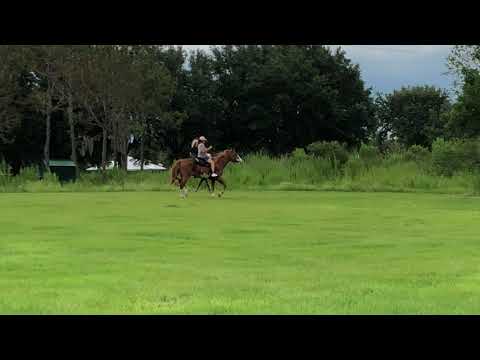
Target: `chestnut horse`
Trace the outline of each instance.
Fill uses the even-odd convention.
[[[235,151],[231,149],[228,149],[215,155],[213,158],[215,165],[215,171],[218,176],[216,177],[211,177],[211,172],[210,165],[203,165],[195,162],[195,160],[191,158],[176,160],[172,167],[171,174],[171,184],[177,183],[180,188],[182,197],[186,197],[187,193],[185,186],[191,177],[202,179],[198,187],[200,187],[200,184],[208,179],[211,180],[213,192],[215,187],[215,182],[218,181],[223,187],[223,189],[219,196],[223,195],[226,189],[226,183],[222,177],[223,171],[228,163],[231,162],[238,163],[243,161]]]

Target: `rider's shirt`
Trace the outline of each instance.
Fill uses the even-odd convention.
[[[201,158],[208,158],[208,155],[206,146],[202,143],[201,142],[198,146],[198,157]]]

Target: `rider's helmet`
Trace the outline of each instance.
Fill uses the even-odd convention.
[[[203,142],[207,142],[207,140],[204,136],[200,136],[199,139],[199,140]]]

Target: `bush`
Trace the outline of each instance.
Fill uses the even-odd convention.
[[[359,151],[359,157],[364,163],[367,167],[370,167],[376,164],[380,161],[381,157],[378,148],[372,145],[362,144]]]
[[[387,167],[390,166],[405,162],[406,160],[406,152],[404,151],[400,151],[396,152],[389,152],[385,154],[382,164]]]
[[[345,165],[344,170],[345,176],[349,178],[353,179],[361,175],[364,171],[366,166],[363,160],[357,156],[351,156]]]
[[[319,141],[311,144],[307,146],[308,153],[314,156],[330,160],[334,166],[338,165],[342,166],[348,161],[349,155],[345,145],[340,143],[336,141],[329,142],[325,141]]]
[[[296,148],[291,154],[292,158],[296,159],[301,160],[308,158],[308,156],[303,148]]]
[[[431,155],[430,151],[426,148],[422,146],[418,145],[412,145],[405,153],[405,160],[409,161],[422,162],[429,160],[429,159]]]
[[[59,185],[60,183],[60,182],[57,175],[54,173],[49,171],[44,173],[42,180],[43,183],[48,184]]]
[[[474,195],[480,195],[480,174],[477,173],[473,178],[473,182],[472,180],[473,186],[473,191],[472,191]]]
[[[24,183],[28,181],[38,181],[40,178],[39,173],[37,168],[33,166],[29,166],[21,169],[19,175],[17,175],[19,182]]]
[[[4,159],[2,159],[2,161],[0,163],[0,185],[1,187],[5,187],[10,184],[11,178],[11,167],[6,163]]]
[[[480,194],[480,171],[473,170],[477,163],[476,141],[462,141],[446,142],[439,139],[434,145],[435,161],[437,168],[451,170],[452,176],[437,176],[432,170],[432,154],[427,161],[419,162],[429,152],[425,148],[415,147],[405,150],[390,152],[383,156],[371,146],[363,145],[359,151],[351,154],[341,169],[337,168],[331,157],[325,157],[309,155],[299,148],[288,156],[271,157],[264,153],[249,154],[244,157],[244,163],[227,167],[224,174],[230,190],[310,190],[371,191],[414,191],[459,194]],[[134,191],[177,191],[170,183],[170,171],[158,173],[146,172],[127,173],[119,169],[110,170],[105,172],[82,172],[76,182],[60,184],[54,174],[45,173],[40,182],[36,168],[23,168],[18,176],[0,176],[0,193],[13,192],[87,192]],[[2,173],[9,172],[8,166],[0,161],[0,169]],[[198,180],[192,179],[187,186],[194,189],[198,184]]]
[[[398,142],[393,140],[390,140],[384,144],[383,148],[385,154],[403,154],[405,149],[404,150],[404,146]]]
[[[0,175],[9,176],[11,175],[11,167],[7,164],[3,158],[2,159],[0,163]]]
[[[479,147],[478,140],[454,140],[446,141],[442,139],[436,139],[432,145],[432,162],[435,172],[440,175],[451,176],[457,172],[464,171],[471,172],[476,170],[479,164]]]

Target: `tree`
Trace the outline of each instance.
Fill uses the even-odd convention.
[[[458,98],[451,111],[448,115],[448,128],[450,136],[461,137],[474,137],[480,135],[480,45],[458,45],[453,48],[447,62],[451,71],[457,75],[457,92]]]
[[[107,151],[108,139],[112,134],[113,125],[119,114],[117,94],[122,91],[119,78],[123,77],[122,68],[122,52],[120,52],[118,46],[110,45],[96,45],[90,47],[88,56],[80,65],[80,85],[79,100],[87,113],[91,123],[101,129],[102,135],[101,167],[105,171],[107,163]]]
[[[75,163],[77,174],[79,173],[77,151],[77,141],[76,126],[78,121],[78,117],[75,113],[75,109],[79,108],[81,96],[80,94],[82,90],[80,74],[81,64],[89,54],[89,47],[82,45],[63,45],[62,48],[58,49],[56,58],[54,59],[59,81],[56,88],[60,99],[63,99],[65,103],[70,135],[70,144],[71,160]]]
[[[19,65],[19,57],[15,47],[3,45],[4,46],[0,46],[0,142],[5,144],[13,142],[12,131],[20,125],[20,114],[17,110],[17,106],[20,95],[20,81],[19,81],[21,69]]]
[[[468,138],[480,136],[480,72],[473,70],[469,71],[465,69],[463,82],[456,102],[453,106],[452,110],[448,115],[448,131],[450,136],[455,137]]]
[[[170,159],[184,156],[185,150],[185,146],[191,141],[193,133],[188,131],[188,127],[186,123],[188,119],[187,109],[189,105],[188,98],[188,90],[189,92],[188,79],[191,70],[186,66],[187,54],[181,46],[163,46],[157,48],[160,50],[155,52],[158,61],[162,63],[168,71],[173,80],[174,86],[174,91],[166,110],[168,114],[166,126],[152,126],[152,136],[149,136],[152,154],[158,152],[156,149],[161,145],[163,155]],[[151,125],[161,125],[157,123]],[[154,132],[157,137],[153,137]]]
[[[188,59],[190,71],[186,74],[185,84],[183,89],[185,93],[185,110],[187,114],[187,118],[183,124],[182,129],[184,136],[184,143],[187,148],[192,139],[200,135],[205,134],[209,138],[212,143],[217,143],[224,135],[224,131],[221,126],[221,122],[224,118],[223,97],[219,95],[218,83],[215,79],[214,68],[214,60],[203,51],[195,51],[190,54]]]
[[[0,50],[0,156],[4,157],[11,166],[14,174],[18,174],[21,167],[40,162],[42,157],[41,153],[44,146],[44,128],[43,124],[45,120],[31,105],[31,95],[38,85],[38,80],[31,72],[29,66],[30,60],[24,46],[12,45],[1,45]]]
[[[445,131],[446,119],[444,115],[450,110],[450,102],[448,96],[444,90],[429,86],[417,86],[413,87],[404,87],[390,94],[378,96],[376,100],[379,136],[384,138],[388,133],[402,144],[408,146],[419,145],[430,147],[435,138],[444,135]]]
[[[468,75],[472,70],[479,72],[480,70],[480,45],[455,45],[447,59],[447,65],[451,72],[455,74],[460,81],[457,85],[461,85],[462,82]]]
[[[133,74],[136,76],[136,80],[138,87],[133,95],[133,106],[132,113],[135,120],[133,132],[139,140],[140,146],[140,159],[142,172],[145,162],[145,145],[154,146],[151,141],[156,139],[152,136],[155,128],[164,126],[168,126],[171,119],[168,109],[175,89],[175,84],[172,77],[166,67],[159,59],[159,53],[163,50],[157,46],[151,46],[137,45],[132,47]],[[152,155],[149,151],[148,159],[152,161]]]
[[[245,151],[257,150],[262,147],[275,154],[289,152],[296,147],[304,147],[317,140],[337,140],[352,145],[359,144],[367,138],[372,129],[373,106],[369,88],[365,89],[358,66],[351,63],[340,49],[333,51],[327,47],[314,45],[292,46],[250,46],[229,45],[212,49],[214,61],[214,78],[218,83],[217,94],[221,99],[223,113],[218,126],[222,134],[221,138],[224,145],[238,147]]]
[[[63,92],[61,91],[62,81],[61,75],[58,64],[58,59],[62,58],[63,49],[63,45],[37,45],[23,47],[23,51],[28,59],[28,66],[31,70],[36,80],[36,86],[31,98],[33,106],[45,116],[45,131],[44,154],[44,162],[47,167],[50,160],[51,131],[51,121],[53,113],[59,110],[64,106],[66,99]]]

